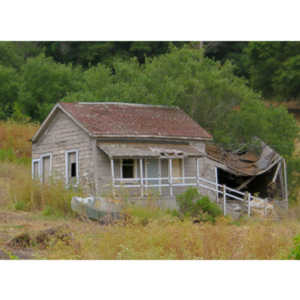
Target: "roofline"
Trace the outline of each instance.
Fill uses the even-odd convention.
[[[182,136],[184,137],[176,136],[168,136],[146,135],[95,135],[90,132],[84,125],[75,118],[74,118],[72,114],[65,110],[61,104],[62,103],[69,103],[67,102],[62,102],[56,104],[52,109],[45,120],[42,123],[40,127],[33,137],[32,137],[31,141],[34,142],[38,139],[40,135],[51,119],[56,110],[59,109],[67,115],[71,120],[91,137],[96,138],[106,137],[113,138],[146,138],[167,139],[165,138],[172,139],[190,140],[201,141],[209,141],[213,139],[212,136],[208,137],[194,137]],[[174,106],[172,107],[156,105],[141,104],[110,102],[79,102],[77,103],[84,104],[123,104],[132,106],[151,107],[169,108],[181,110],[179,108]],[[196,124],[200,126],[200,125],[192,119]],[[73,102],[68,102],[71,103]]]
[[[184,140],[203,141],[210,141],[214,138],[210,137],[206,137],[208,138],[202,137],[204,138],[191,137],[183,136],[185,137],[179,136],[167,136],[149,135],[90,135],[91,137],[96,138],[110,138],[114,139],[119,138],[140,138],[161,139],[165,139],[180,140]]]
[[[173,106],[161,105],[145,104],[135,103],[117,102],[61,102],[64,103],[71,103],[86,104],[90,105],[95,104],[99,105],[100,104],[107,105],[105,104],[121,105],[132,106],[149,107],[153,107],[170,109],[181,109],[177,106]]]
[[[69,117],[70,117],[72,121],[88,134],[90,137],[91,135],[91,134],[88,130],[87,128],[86,128],[78,121],[68,112],[59,104],[61,103],[57,103],[52,109],[45,120],[42,123],[40,127],[33,137],[32,137],[31,141],[34,142],[38,139],[40,135],[51,119],[51,118],[57,109],[59,109],[63,112]]]

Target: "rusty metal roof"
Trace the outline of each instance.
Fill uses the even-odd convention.
[[[132,158],[138,158],[147,157],[151,158],[168,157],[178,157],[178,158],[187,156],[192,157],[197,157],[205,155],[194,147],[190,145],[182,144],[164,144],[142,143],[116,143],[98,142],[97,146],[107,154],[111,158],[125,158],[123,157]]]
[[[248,152],[241,154],[235,154],[231,152],[222,150],[221,148],[214,144],[210,143],[206,145],[206,153],[208,157],[219,162],[224,165],[225,169],[230,172],[236,175],[247,176],[255,176],[263,173],[267,171],[280,161],[282,159],[281,156],[270,147],[261,141],[262,146],[262,150],[260,155],[253,152]]]
[[[88,102],[90,103],[81,102],[77,103],[60,103],[59,105],[86,129],[91,134],[95,136],[128,137],[162,137],[179,138],[202,139],[212,139],[211,135],[197,123],[185,113],[177,107],[171,107],[137,104],[115,103],[102,102],[100,103]]]

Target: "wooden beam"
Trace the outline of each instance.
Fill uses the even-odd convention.
[[[245,187],[254,180],[256,176],[252,176],[254,177],[251,177],[241,184],[239,187],[235,188],[235,189],[239,191]]]
[[[272,182],[273,183],[276,181],[278,174],[280,168],[282,164],[281,160],[280,162],[279,162],[273,177]]]

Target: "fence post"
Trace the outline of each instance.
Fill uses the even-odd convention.
[[[266,203],[267,199],[265,197],[264,199],[264,217],[266,217]]]
[[[217,193],[216,194],[216,202],[219,203],[219,198],[218,183],[218,171],[216,166],[215,168],[215,184]]]
[[[248,216],[252,215],[251,214],[251,207],[250,203],[251,199],[251,193],[248,192]]]
[[[224,210],[224,216],[226,216],[226,185],[223,185],[223,198],[224,204],[223,202]]]

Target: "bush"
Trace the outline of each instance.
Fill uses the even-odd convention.
[[[127,223],[139,224],[144,225],[144,226],[148,224],[152,221],[162,219],[165,217],[170,215],[169,213],[157,207],[148,207],[133,205],[126,207],[123,211],[127,219]]]
[[[26,205],[24,201],[18,201],[16,202],[15,202],[14,206],[15,210],[22,210],[22,211],[26,210]]]
[[[300,260],[300,235],[297,235],[294,239],[294,246],[290,252],[290,253],[288,257],[290,259]]]
[[[218,205],[210,201],[207,196],[201,196],[201,195],[196,188],[190,188],[181,194],[176,197],[177,204],[179,205],[179,213],[184,216],[196,218],[200,221],[209,221],[214,222],[216,217],[221,216],[222,212]]]

